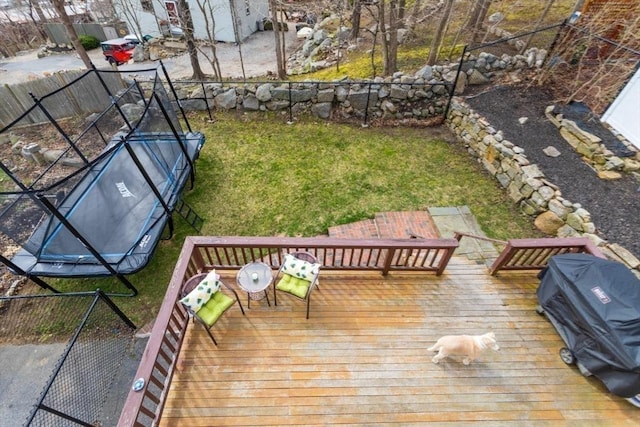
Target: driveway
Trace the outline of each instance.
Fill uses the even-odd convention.
[[[255,32],[240,45],[233,43],[216,43],[216,50],[223,78],[231,78],[238,79],[265,76],[270,71],[276,73],[275,46],[275,37],[272,31]],[[85,68],[84,64],[75,53],[67,54],[57,54],[42,58],[37,57],[38,49],[30,51],[21,52],[17,57],[0,59],[0,84],[14,84],[43,77],[59,71]],[[162,60],[172,79],[187,79],[193,74],[188,53],[184,53]],[[301,44],[302,40],[297,40],[294,26],[290,23],[290,30],[285,33],[285,43],[287,55],[291,55]],[[135,70],[157,66],[157,61],[145,61],[120,65],[119,70],[135,75]],[[108,66],[102,54],[101,49],[95,49],[88,52],[92,62],[99,68]],[[205,74],[213,75],[212,68],[204,55],[199,54],[200,65]]]

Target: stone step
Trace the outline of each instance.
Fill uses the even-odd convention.
[[[376,214],[374,218],[329,228],[329,237],[338,238],[369,239],[406,239],[415,236],[426,238],[454,238],[454,232],[466,233],[481,237],[486,237],[467,205],[457,207],[437,207],[422,211],[383,212]],[[455,254],[477,262],[489,264],[498,257],[498,250],[493,242],[463,237]]]
[[[486,237],[470,210],[467,206],[460,206],[456,207],[439,207],[429,208],[428,210],[442,238],[453,238],[455,232],[465,233],[481,237]],[[498,257],[500,248],[496,248],[494,243],[487,241],[475,239],[468,237],[462,237],[460,244],[455,253],[456,255],[465,256],[470,259],[489,264]]]

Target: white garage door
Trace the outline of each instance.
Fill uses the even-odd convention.
[[[634,145],[640,149],[640,69],[638,69],[635,74],[619,95],[610,106],[602,117],[602,121],[608,124]]]

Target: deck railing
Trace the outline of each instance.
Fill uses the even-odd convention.
[[[384,275],[392,271],[425,271],[441,275],[458,245],[458,241],[454,239],[368,240],[324,238],[225,237],[188,237],[185,241],[136,375],[136,379],[126,401],[119,420],[118,426],[147,426],[156,425],[160,419],[188,322],[189,318],[179,301],[180,290],[188,278],[196,274],[214,269],[239,269],[248,262],[259,260],[268,264],[275,270],[279,268],[285,253],[303,249],[314,254],[322,264],[322,270],[378,270]]]
[[[601,258],[606,258],[593,242],[587,238],[542,238],[538,239],[515,239],[507,241],[506,246],[499,256],[490,267],[490,274],[494,275],[501,270],[528,270],[543,269],[547,264],[549,258],[555,255],[567,253],[588,253]]]

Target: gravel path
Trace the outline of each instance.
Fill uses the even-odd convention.
[[[530,161],[537,164],[550,181],[560,187],[563,197],[574,203],[580,203],[591,215],[599,235],[611,243],[617,243],[633,253],[636,257],[640,258],[640,183],[633,176],[626,174],[622,179],[610,181],[600,179],[592,168],[586,164],[560,134],[558,130],[546,117],[544,113],[546,107],[555,104],[566,117],[576,121],[582,129],[600,136],[609,149],[618,155],[624,155],[627,149],[580,104],[565,106],[554,102],[552,94],[539,89],[529,89],[519,86],[505,85],[494,87],[479,94],[468,96],[467,101],[476,111],[487,119],[495,129],[502,130],[505,138],[523,148]],[[561,155],[555,158],[547,156],[542,150],[550,145],[560,150]],[[524,124],[518,123],[520,117],[527,117],[528,121]]]

